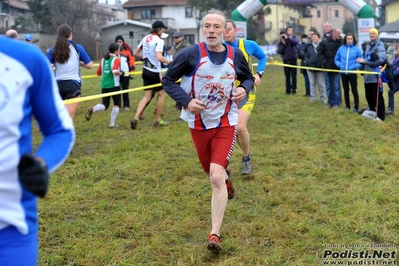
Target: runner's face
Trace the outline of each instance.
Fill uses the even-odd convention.
[[[121,40],[117,40],[116,43],[120,46],[124,45],[123,44],[123,41]]]
[[[227,25],[227,27],[224,34],[224,40],[227,42],[233,42],[236,38],[236,30],[231,22],[228,22]]]
[[[206,43],[208,47],[217,47],[221,45],[223,41],[223,35],[225,31],[225,19],[222,15],[216,14],[208,14],[204,19],[204,20],[202,28],[202,32]]]
[[[160,28],[157,30],[157,34],[160,38],[162,34],[165,30],[164,28]]]

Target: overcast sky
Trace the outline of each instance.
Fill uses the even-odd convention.
[[[110,4],[114,5],[115,4],[115,0],[107,0],[109,1],[105,0],[99,0],[100,3],[104,3],[108,2],[108,4]],[[122,4],[128,0],[121,0]]]
[[[108,0],[108,3],[109,4],[115,5],[113,4],[115,4],[115,0]],[[107,0],[99,0],[100,3],[106,3],[107,1]],[[378,5],[381,3],[381,0],[375,0]],[[128,0],[121,0],[122,4]],[[330,1],[333,2],[333,1],[334,0]]]

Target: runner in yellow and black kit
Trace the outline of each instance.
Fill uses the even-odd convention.
[[[253,56],[258,59],[258,64],[257,71],[254,75],[255,81],[255,85],[245,99],[239,102],[239,112],[237,130],[237,141],[243,153],[242,166],[241,175],[247,175],[252,174],[253,169],[251,164],[250,141],[250,136],[247,127],[247,123],[255,102],[256,94],[256,86],[260,86],[260,80],[266,68],[267,55],[263,51],[256,42],[250,40],[236,39],[236,25],[234,21],[227,19],[227,27],[224,36],[225,43],[239,49],[243,52],[245,58],[250,66],[252,65],[251,57]],[[253,66],[251,71],[254,73]]]

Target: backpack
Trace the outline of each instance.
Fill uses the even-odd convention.
[[[396,83],[394,84],[398,83],[398,77],[395,73],[395,68],[392,67],[392,66],[386,58],[383,64],[384,65],[386,65],[385,71],[389,80],[389,82]]]

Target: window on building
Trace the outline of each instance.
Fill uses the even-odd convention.
[[[193,35],[188,34],[186,35],[185,33],[184,38],[184,39],[188,41],[190,44],[194,44],[196,43],[195,40],[195,36]]]
[[[153,9],[149,9],[145,10],[141,10],[141,15],[142,19],[151,19],[155,18],[155,10]]]
[[[132,10],[128,10],[128,19],[129,19],[133,20],[134,16],[133,15],[133,11]]]
[[[193,11],[192,7],[186,7],[185,10],[185,14],[186,18],[192,18],[193,16]]]
[[[321,11],[319,9],[317,12],[317,17],[320,18],[321,16]]]
[[[339,10],[335,10],[335,17],[339,17]]]

